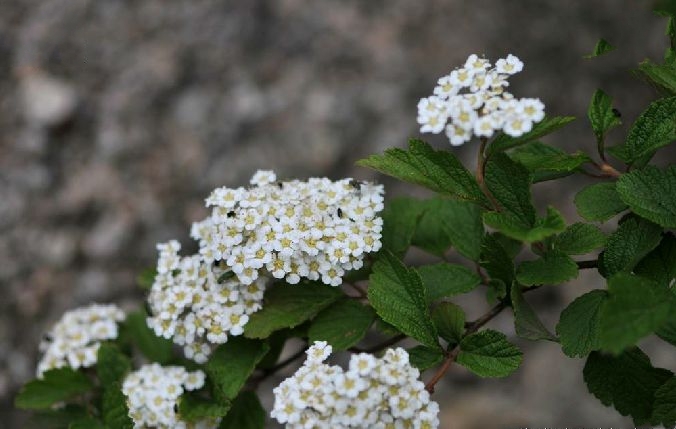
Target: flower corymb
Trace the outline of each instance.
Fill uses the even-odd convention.
[[[418,122],[421,126],[421,132],[438,134],[444,131],[453,146],[462,145],[473,137],[490,138],[496,131],[501,131],[510,136],[517,137],[531,130],[533,125],[544,118],[544,105],[539,99],[531,98],[517,99],[505,89],[509,86],[508,78],[523,69],[523,63],[515,56],[510,54],[505,58],[498,60],[494,66],[486,59],[473,54],[468,57],[463,67],[455,69],[449,74],[440,78],[432,96],[421,99],[418,105]]]

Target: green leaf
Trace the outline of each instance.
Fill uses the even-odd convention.
[[[244,326],[244,335],[249,338],[266,338],[275,331],[285,328],[297,326],[314,317],[317,313],[330,305],[342,296],[341,289],[321,284],[308,282],[299,285],[277,284],[267,290],[264,299],[263,308],[250,316],[248,323]]]
[[[465,313],[460,307],[450,302],[440,302],[432,311],[432,319],[440,336],[451,344],[458,344],[462,338],[465,330]]]
[[[396,148],[386,150],[383,155],[372,155],[357,162],[357,165],[371,168],[404,181],[420,185],[439,193],[462,200],[471,201],[486,206],[488,202],[479,187],[474,178],[451,152],[445,150],[436,151],[422,140],[410,139],[408,151]]]
[[[73,422],[68,426],[68,429],[108,429],[100,420],[90,417],[86,417]]]
[[[97,365],[96,363],[97,374],[102,385],[105,386],[117,382],[121,382],[125,375],[130,371],[131,367],[130,359],[119,350],[115,345],[107,343],[103,343],[99,348],[97,356]]]
[[[676,139],[676,97],[671,97],[658,100],[652,103],[640,116],[632,126],[629,132],[624,146],[627,159],[631,164],[643,157],[650,156],[658,149],[669,144]]]
[[[556,328],[562,347],[563,352],[570,357],[583,357],[600,348],[599,339],[599,329],[600,313],[602,305],[607,298],[607,292],[603,290],[594,290],[577,298],[561,313],[560,320]]]
[[[576,223],[567,227],[565,231],[560,234],[554,239],[553,248],[558,251],[570,255],[579,255],[588,253],[604,246],[606,239],[605,234],[596,226],[584,223]]]
[[[670,64],[655,64],[649,60],[645,60],[639,64],[638,71],[650,82],[672,94],[676,94],[676,69]]]
[[[102,399],[102,417],[107,429],[131,429],[135,426],[129,415],[129,410],[127,405],[126,398],[122,392],[120,383],[116,382],[112,384],[105,386]]]
[[[142,271],[136,278],[136,282],[138,287],[143,290],[147,291],[151,289],[155,278],[157,274],[156,268],[152,268],[147,268]]]
[[[221,402],[235,398],[244,384],[270,348],[265,342],[241,337],[230,337],[227,343],[220,345],[214,352],[205,366],[205,371],[213,385],[214,395]]]
[[[345,350],[356,344],[362,339],[373,322],[375,318],[375,313],[372,308],[350,299],[342,299],[319,313],[311,323],[308,333],[310,343],[317,341],[326,341],[332,345],[334,351]]]
[[[259,400],[255,392],[249,391],[242,391],[232,403],[231,409],[221,422],[218,429],[264,429],[266,413]]]
[[[534,242],[541,241],[548,237],[563,231],[566,227],[565,221],[559,212],[552,207],[548,207],[547,214],[544,218],[538,218],[533,226],[528,226],[509,214],[498,212],[486,212],[483,218],[485,223],[511,238],[529,243]]]
[[[639,262],[634,269],[634,272],[642,277],[651,279],[667,287],[669,287],[676,278],[676,238],[673,233],[667,233],[662,236],[660,244]]]
[[[408,349],[407,350],[409,356],[410,364],[421,371],[424,371],[436,366],[442,362],[444,358],[443,352],[438,348],[431,348],[421,345]]]
[[[602,38],[598,40],[598,41],[592,53],[584,56],[584,58],[589,59],[600,56],[616,49],[616,48],[604,39]]]
[[[31,381],[24,385],[15,399],[15,407],[22,409],[44,409],[48,408],[57,402],[66,401],[74,396],[88,392],[93,387],[87,376],[82,373],[67,367],[63,368],[53,369],[45,372],[42,379],[36,379]]]
[[[368,290],[368,300],[381,318],[409,336],[430,347],[439,347],[437,340],[437,334],[429,312],[425,288],[419,275],[414,269],[409,269],[391,253],[385,252],[382,258],[375,263],[370,278],[370,284]]]
[[[671,373],[663,369],[657,369],[652,366],[648,357],[639,348],[632,348],[617,356],[604,355],[598,352],[592,352],[589,356],[583,371],[584,379],[590,392],[594,395],[606,406],[612,405],[623,415],[631,415],[636,425],[650,423],[656,390],[671,377]]]
[[[599,271],[603,276],[607,278],[621,271],[631,271],[637,263],[658,245],[661,237],[662,230],[659,226],[641,218],[634,216],[629,216],[622,221],[617,230],[608,237],[605,250],[599,257]]]
[[[491,278],[501,280],[505,285],[510,284],[515,280],[515,270],[513,258],[503,246],[499,234],[487,234],[484,238],[482,245],[480,264],[487,271]]]
[[[466,336],[460,343],[460,352],[457,359],[458,363],[481,377],[504,377],[515,371],[519,366],[522,360],[522,352],[515,346],[506,340],[506,336],[499,332],[492,330],[486,330]]]
[[[62,429],[69,428],[70,423],[77,423],[82,421],[86,421],[90,419],[86,409],[79,405],[67,404],[61,408],[55,409],[48,409],[32,411],[30,416],[25,426],[26,429]]]
[[[654,395],[655,399],[652,418],[651,420],[661,423],[665,427],[673,427],[676,423],[676,376],[673,376],[664,383],[656,390]]]
[[[510,215],[521,223],[526,227],[533,226],[536,219],[535,209],[532,203],[530,189],[531,178],[530,174],[526,168],[510,159],[506,154],[497,154],[490,158],[486,165],[485,180],[487,186],[493,196],[498,202]]]
[[[172,360],[173,354],[172,355],[173,344],[171,340],[156,336],[152,329],[146,324],[147,314],[143,311],[139,311],[128,314],[123,326],[125,331],[131,338],[134,343],[138,348],[149,360],[163,364],[167,364]]]
[[[674,346],[676,346],[676,311],[672,311],[669,316],[665,323],[656,331],[656,334],[663,340],[669,343]]]
[[[402,257],[406,252],[411,244],[412,239],[425,207],[420,200],[406,197],[400,197],[389,201],[384,210],[382,215],[383,221],[382,244],[382,248],[387,249],[397,256]]]
[[[597,89],[593,96],[588,109],[588,117],[597,140],[601,141],[609,130],[621,124],[621,120],[612,109],[612,98],[600,89]]]
[[[511,292],[511,301],[515,319],[514,320],[516,333],[519,337],[531,340],[547,340],[557,342],[558,340],[543,324],[532,308],[525,300],[519,285],[514,285],[510,288]]]
[[[219,403],[213,401],[199,396],[192,392],[186,392],[180,398],[178,404],[178,413],[181,420],[188,422],[194,422],[202,420],[210,420],[219,418],[227,414],[231,406],[230,402],[226,401]]]
[[[418,267],[417,270],[421,278],[426,291],[427,300],[431,302],[443,297],[448,297],[469,292],[478,286],[481,281],[480,277],[474,272],[464,266],[446,263],[437,263],[439,264],[427,265]]]
[[[600,328],[600,348],[616,354],[628,347],[633,345],[640,339],[655,332],[667,319],[671,310],[670,294],[667,289],[649,280],[623,273],[619,273],[608,280],[608,296],[601,308],[599,330]]]
[[[524,166],[531,174],[533,183],[555,179],[567,176],[574,173],[579,170],[582,165],[591,161],[590,157],[584,153],[579,151],[572,154],[569,154],[561,150],[537,141],[535,141],[516,148],[509,153],[510,158]]]
[[[518,137],[512,137],[505,134],[499,134],[488,147],[487,152],[490,157],[498,152],[502,152],[511,148],[525,144],[538,139],[544,136],[552,133],[563,127],[574,120],[574,117],[547,117],[538,123],[534,124],[531,131]]]
[[[586,220],[603,222],[613,217],[617,214],[627,209],[628,206],[622,201],[616,189],[614,182],[604,182],[584,187],[575,197],[574,202],[577,208],[578,213]]]
[[[650,166],[622,175],[617,182],[617,190],[622,200],[637,214],[666,228],[676,228],[676,165],[672,165],[665,170],[661,170],[654,166]],[[676,109],[676,102],[674,108]]]
[[[532,261],[525,261],[518,266],[516,273],[516,277],[519,283],[529,286],[541,284],[560,284],[577,277],[578,273],[578,268],[576,263],[568,256],[564,254],[555,252],[547,252],[539,259]]]

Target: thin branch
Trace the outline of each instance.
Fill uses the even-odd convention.
[[[383,342],[371,347],[362,349],[357,347],[352,347],[348,350],[355,353],[374,353],[380,351],[385,348],[393,345],[407,338],[406,334],[399,334]]]

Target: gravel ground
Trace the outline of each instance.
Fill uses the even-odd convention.
[[[490,59],[512,52],[523,59],[527,67],[511,86],[515,95],[542,97],[550,114],[584,117],[590,96],[597,86],[614,96],[628,124],[655,94],[649,86],[633,78],[628,71],[646,56],[658,60],[665,46],[664,23],[638,1],[559,2],[550,0],[502,1],[304,1],[294,0],[233,2],[137,0],[19,0],[0,3],[0,288],[0,416],[0,427],[21,428],[26,416],[12,410],[11,401],[18,387],[33,375],[39,335],[66,309],[93,301],[115,301],[131,307],[141,297],[134,287],[135,272],[154,263],[156,242],[177,238],[187,245],[189,224],[205,216],[202,199],[216,186],[241,184],[258,168],[274,168],[282,178],[311,176],[376,178],[386,184],[390,195],[416,191],[353,166],[355,160],[392,146],[403,146],[408,137],[418,135],[414,118],[417,99],[430,93],[436,79],[474,53],[485,53]],[[479,380],[458,368],[444,381],[437,398],[443,407],[443,428],[589,426],[628,427],[632,424],[588,395],[581,379],[581,361],[565,359],[556,345],[519,342],[525,348],[525,365],[507,380]],[[546,323],[553,327],[563,306],[583,290],[599,286],[598,279],[591,277],[535,297]],[[570,222],[576,218],[570,198],[583,180],[569,179],[555,185],[539,184],[535,194],[542,203],[555,202]],[[567,149],[593,148],[589,125],[581,119],[551,141]],[[596,60],[581,59],[602,36],[618,47],[617,51]],[[645,345],[659,363],[674,365],[657,341]],[[466,304],[479,313],[484,303],[471,295]],[[462,147],[459,157],[471,163],[474,147]],[[510,317],[502,316],[493,324],[510,332]],[[443,138],[430,138],[431,143],[444,147]]]

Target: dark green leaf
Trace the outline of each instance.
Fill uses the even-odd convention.
[[[635,216],[631,216],[624,219],[620,224],[617,230],[608,237],[605,250],[599,257],[599,270],[602,275],[608,278],[621,271],[631,271],[638,262],[657,246],[660,240],[662,230],[659,226],[641,218]]]
[[[559,284],[577,277],[578,273],[578,268],[576,263],[568,256],[564,254],[555,252],[547,252],[539,259],[532,261],[526,261],[520,264],[517,269],[516,276],[517,280],[521,283],[529,286],[541,284]]]
[[[401,197],[389,201],[384,210],[382,215],[383,221],[382,244],[383,248],[388,250],[399,257],[403,257],[410,245],[418,223],[425,207],[420,200],[406,197]]]
[[[650,166],[621,175],[617,183],[617,191],[624,202],[637,214],[666,228],[676,228],[676,165],[672,165],[665,170],[661,170],[654,166]],[[674,108],[676,109],[676,102]]]
[[[165,364],[171,361],[173,345],[171,340],[156,336],[152,329],[146,324],[147,314],[143,311],[139,311],[128,314],[124,323],[124,328],[140,351],[150,360],[161,364]]]
[[[606,241],[606,237],[597,226],[584,223],[576,223],[567,227],[566,230],[556,237],[553,244],[555,250],[570,255],[576,255],[585,254],[595,250],[603,246]]]
[[[515,279],[515,270],[513,258],[503,246],[498,234],[487,234],[483,239],[480,264],[488,273],[492,279],[499,279],[505,284],[511,284]]]
[[[117,382],[121,382],[124,377],[129,371],[131,368],[131,364],[130,359],[119,350],[115,345],[104,343],[102,343],[98,351],[96,368],[99,379],[104,386]]]
[[[266,291],[262,310],[252,314],[244,329],[244,335],[249,338],[266,338],[275,331],[285,328],[297,326],[313,317],[319,312],[343,296],[341,289],[321,284],[308,282],[300,285],[276,284]]]
[[[409,269],[391,253],[385,252],[382,258],[374,265],[368,290],[368,298],[370,303],[382,319],[423,344],[433,348],[438,346],[436,330],[430,316],[425,289],[418,273],[413,269]]]
[[[460,364],[481,377],[504,377],[515,371],[519,366],[522,360],[522,352],[515,346],[506,340],[506,336],[499,332],[492,330],[485,330],[467,336],[461,341],[460,350],[461,350],[456,361]]]
[[[441,302],[432,310],[432,318],[435,325],[440,336],[451,344],[455,344],[459,343],[465,330],[465,313],[460,307],[450,302]]]
[[[154,282],[157,272],[155,268],[146,268],[137,276],[136,281],[138,287],[143,290],[150,290]]]
[[[232,403],[231,409],[221,422],[218,429],[264,429],[266,413],[261,404],[255,392],[247,391],[242,391]]]
[[[469,292],[479,285],[481,281],[480,277],[474,272],[464,266],[446,263],[440,263],[436,264],[421,266],[417,270],[421,278],[426,290],[427,299],[431,302],[443,297],[448,297]]]
[[[676,237],[671,232],[663,235],[659,245],[638,263],[634,269],[635,273],[643,277],[651,279],[667,287],[671,285],[676,276]]]
[[[603,290],[594,290],[577,298],[561,313],[560,320],[555,330],[559,336],[563,351],[568,357],[583,357],[600,347],[599,340],[599,329],[600,311],[603,304],[607,297],[607,292]]]
[[[545,144],[535,141],[516,148],[508,154],[515,161],[523,165],[531,174],[533,183],[550,180],[567,176],[579,170],[582,165],[591,161],[588,155],[581,152],[569,154],[561,150]]]
[[[602,38],[598,40],[598,41],[592,53],[583,57],[588,59],[600,56],[616,49],[616,48],[604,39]]]
[[[443,361],[444,355],[442,351],[438,348],[431,348],[421,345],[408,349],[407,350],[409,356],[410,364],[421,371],[423,371],[436,366]]]
[[[526,168],[514,161],[504,154],[496,154],[486,163],[485,181],[488,188],[493,196],[498,202],[510,215],[521,223],[526,227],[535,225],[536,216],[535,209],[532,203],[530,190],[531,178],[530,174]]]
[[[350,299],[343,299],[330,306],[319,313],[312,321],[308,332],[310,343],[317,341],[326,341],[332,345],[334,351],[345,350],[359,342],[364,336],[375,318],[375,313],[372,308]]]
[[[519,137],[512,137],[505,134],[498,135],[488,147],[487,153],[492,156],[495,153],[507,150],[511,148],[531,142],[551,133],[563,127],[574,120],[574,117],[546,117],[541,122],[534,124],[531,131]]]
[[[671,377],[671,373],[663,369],[657,369],[652,366],[648,357],[639,348],[633,348],[617,356],[604,355],[598,352],[592,352],[589,356],[583,371],[584,379],[590,392],[596,396],[605,406],[613,405],[622,415],[630,415],[637,425],[649,423],[651,418],[655,393],[659,387]]]
[[[48,409],[32,411],[30,417],[22,429],[67,429],[71,423],[76,423],[82,421],[87,421],[90,417],[85,408],[79,405],[68,404],[63,407],[56,409]]]
[[[558,340],[543,324],[532,308],[525,300],[519,285],[514,285],[510,288],[511,292],[511,300],[515,318],[514,320],[516,333],[519,337],[531,340],[547,340],[556,342]]]
[[[672,310],[669,316],[663,325],[658,329],[656,333],[660,338],[674,346],[676,346],[676,311]]]
[[[574,201],[578,212],[585,220],[603,222],[611,218],[617,214],[627,209],[627,205],[622,200],[617,192],[614,182],[605,182],[587,186],[576,194]]]
[[[625,153],[630,164],[645,156],[649,156],[654,153],[657,149],[669,144],[676,139],[676,97],[670,97],[658,100],[652,103],[641,115],[632,126],[628,134],[625,144]]]
[[[93,387],[87,376],[82,373],[67,367],[63,368],[53,369],[45,372],[42,379],[36,379],[31,381],[24,385],[15,399],[15,407],[23,409],[46,409],[57,402],[66,401],[74,396],[88,392]]]
[[[108,429],[100,420],[90,417],[79,419],[71,423],[68,427],[68,429]]]
[[[602,140],[607,132],[611,129],[621,124],[621,120],[614,112],[612,106],[612,98],[600,89],[597,89],[593,96],[588,109],[588,117],[596,136],[597,140]]]
[[[396,148],[386,150],[384,155],[373,155],[357,162],[358,165],[371,168],[404,181],[420,185],[439,193],[463,200],[475,202],[487,206],[488,202],[479,187],[474,178],[451,152],[445,150],[435,151],[427,143],[412,138],[409,142],[409,151]]]
[[[129,412],[125,396],[122,392],[120,383],[116,382],[110,385],[104,387],[102,402],[102,417],[107,429],[132,429],[135,425],[129,416]]]
[[[246,381],[253,372],[256,366],[270,349],[266,342],[239,337],[230,337],[227,343],[220,345],[214,352],[205,366],[205,371],[214,387],[214,396],[221,402],[235,398]]]
[[[639,64],[638,71],[650,82],[672,94],[676,94],[676,69],[670,64],[655,64],[649,60],[645,60]]]
[[[676,423],[676,376],[673,376],[660,386],[655,392],[655,399],[653,413],[651,420],[660,423],[665,427],[673,427]]]
[[[485,223],[501,232],[503,234],[514,239],[530,243],[533,242],[541,241],[548,237],[563,231],[566,227],[565,221],[559,212],[552,207],[548,207],[547,214],[544,218],[538,218],[533,226],[529,226],[523,223],[513,216],[509,214],[498,212],[486,212],[483,218]]]
[[[226,401],[218,403],[208,399],[199,396],[191,392],[186,392],[180,398],[178,404],[178,413],[181,420],[188,422],[194,422],[204,420],[214,420],[227,414],[231,406],[230,402]]]

